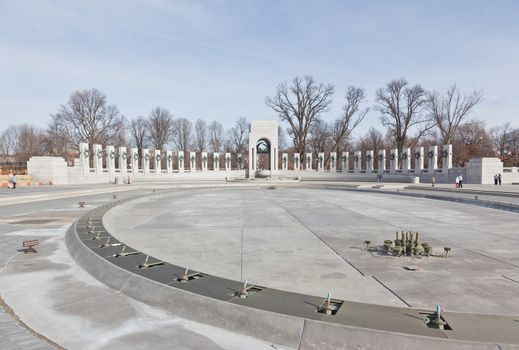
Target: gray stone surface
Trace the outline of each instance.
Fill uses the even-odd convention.
[[[82,188],[53,189],[61,199],[53,199],[53,190],[43,190],[13,192],[9,195],[3,192],[4,203],[8,203],[11,195],[12,202],[21,204],[5,204],[0,212],[0,258],[5,264],[0,272],[0,294],[16,315],[30,328],[68,349],[139,349],[143,348],[162,349],[180,348],[187,349],[272,349],[271,344],[214,327],[186,320],[136,301],[131,298],[100,283],[76,265],[65,247],[64,237],[67,227],[78,217],[93,207],[111,201],[111,187],[101,186],[93,194],[87,195]],[[46,349],[51,347],[0,313],[0,349]],[[41,243],[37,254],[23,254],[16,251],[24,239],[40,238]],[[28,222],[35,219],[52,220],[45,224],[17,224],[14,222]],[[87,202],[87,208],[80,210],[76,204],[80,197]],[[37,194],[42,195],[37,202],[30,200]],[[126,193],[118,192],[117,196],[124,197]],[[78,190],[81,194],[72,194]]]
[[[136,301],[99,283],[77,266],[65,249],[63,238],[66,226],[90,208],[111,201],[112,190],[119,190],[117,197],[124,197],[130,188],[101,185],[94,187],[50,187],[23,189],[19,191],[0,191],[0,260],[7,263],[0,273],[0,294],[17,315],[31,328],[61,345],[71,349],[138,348],[169,349],[174,348],[197,349],[260,349],[285,348],[217,328],[185,320]],[[502,273],[512,286],[519,279],[513,254],[507,254],[507,246],[515,250],[514,214],[450,203],[416,199],[401,199],[394,201],[387,196],[386,205],[380,209],[398,213],[409,211],[414,213],[409,220],[429,217],[431,212],[436,215],[431,227],[439,244],[452,239],[462,248],[453,248],[453,260],[447,260],[448,268],[430,276],[433,281],[444,281],[447,274],[453,272],[456,282],[465,283],[464,278],[473,282],[465,287],[475,294],[475,299],[465,299],[465,303],[493,310],[497,307],[503,307],[517,296],[499,276],[488,276],[488,272]],[[392,333],[388,334],[353,328],[334,333],[328,325],[321,328],[307,322],[300,349],[353,348],[399,348],[449,348],[447,344],[434,339],[416,338]],[[295,218],[292,224],[304,223],[334,250],[342,254],[347,251],[349,261],[366,275],[378,275],[370,271],[382,271],[384,278],[398,270],[402,263],[393,266],[382,258],[375,264],[362,264],[366,258],[360,251],[350,259],[349,254],[359,247],[359,240],[350,232],[348,241],[329,228],[315,228],[312,224],[313,216],[295,211],[293,207],[288,208],[294,212]],[[0,313],[0,349],[48,348],[47,344]],[[369,234],[375,235],[380,232],[373,221],[385,229],[396,225],[390,220],[382,220],[365,209],[377,194],[360,194],[353,213],[342,212],[334,225],[342,225],[341,231],[354,231],[359,222],[340,219],[346,214],[347,219],[372,215]],[[350,203],[340,191],[336,191],[338,196],[327,194],[309,201],[317,205],[316,215],[327,206]],[[42,241],[38,255],[23,255],[16,252],[22,240],[39,237]],[[298,189],[292,194],[282,194],[281,204],[287,201],[308,203],[304,196],[314,197],[313,190]],[[441,229],[452,222],[469,226],[458,236],[440,236]],[[213,250],[209,247],[201,251],[199,245],[191,243],[198,260],[202,260]],[[322,280],[343,278],[342,271],[322,271]],[[411,271],[405,271],[401,279],[382,281],[386,284],[406,289],[402,281]],[[261,260],[264,248],[247,247],[251,258]],[[221,212],[233,221],[236,213],[220,200]],[[470,348],[497,349],[496,345],[449,343]],[[256,207],[247,195],[244,208],[262,210],[260,202]],[[251,222],[250,226],[269,225],[267,218]],[[87,200],[87,209],[76,208],[79,200]],[[461,267],[471,263],[473,269],[479,271],[479,275]],[[514,345],[498,344],[500,349],[518,349]],[[421,212],[420,203],[430,202],[432,206]],[[200,184],[184,183],[181,187],[200,187]],[[406,300],[415,296],[398,290]],[[200,221],[199,232],[207,226],[208,222]],[[431,273],[429,266],[416,273]],[[448,294],[458,293],[447,285]],[[488,302],[479,305],[485,296],[485,287]],[[159,187],[166,188],[172,184],[161,183]],[[229,251],[222,247],[219,251],[226,255]],[[430,279],[424,278],[420,283],[430,283]],[[487,227],[491,227],[493,236],[489,236]],[[498,281],[496,285],[489,285],[485,282]],[[142,190],[131,186],[131,190],[137,192]],[[153,212],[147,221],[153,223]],[[167,226],[168,231],[173,232],[174,227]],[[412,221],[406,221],[406,225],[413,226]],[[438,283],[443,291],[445,283]],[[178,210],[189,210],[179,205]],[[220,184],[206,184],[210,186],[223,186]],[[388,185],[380,191],[390,190]],[[379,205],[385,201],[374,200]],[[456,258],[463,260],[456,265]],[[231,248],[236,242],[229,241]],[[294,275],[290,269],[287,275]]]
[[[119,239],[136,248],[161,260],[234,280],[247,279],[254,284],[313,295],[323,296],[330,291],[334,297],[355,301],[398,306],[406,305],[431,310],[440,303],[448,311],[519,315],[519,284],[513,279],[519,266],[517,220],[519,214],[449,202],[359,192],[277,188],[279,189],[202,190],[143,199],[114,208],[104,217],[108,229]],[[428,241],[438,253],[443,253],[443,246],[451,246],[451,258],[431,257],[422,259],[389,257],[380,253],[361,250],[364,240],[371,240],[374,245],[381,245],[384,239],[394,239],[396,231],[419,231],[421,241]],[[243,231],[243,274],[241,263],[241,235]],[[420,271],[407,271],[406,266],[418,266]]]

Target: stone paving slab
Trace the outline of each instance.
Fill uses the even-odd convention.
[[[5,264],[0,272],[0,294],[17,315],[32,329],[44,335],[68,349],[202,349],[216,350],[227,349],[272,349],[271,344],[206,325],[182,319],[138,302],[99,283],[75,264],[66,250],[63,239],[67,226],[80,215],[89,210],[94,203],[102,204],[112,201],[108,192],[88,197],[89,207],[77,210],[77,198],[62,198],[58,200],[11,205],[0,211],[0,222],[5,222],[0,228],[0,263]],[[50,347],[8,318],[0,311],[0,349],[49,349]],[[16,250],[24,239],[40,238],[41,243],[37,254],[20,254]],[[27,221],[34,217],[56,217],[58,212],[62,219],[48,224],[31,225],[23,224],[9,224],[12,220]],[[2,329],[6,333],[14,335],[7,337],[1,334]],[[1,324],[4,319],[8,327]],[[124,198],[124,192],[117,195]]]

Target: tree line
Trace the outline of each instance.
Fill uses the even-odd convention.
[[[483,121],[472,118],[474,108],[483,101],[481,92],[475,90],[465,94],[454,84],[444,91],[427,91],[419,84],[410,85],[405,79],[392,80],[376,91],[373,109],[379,113],[380,125],[371,127],[364,135],[354,135],[355,131],[364,120],[369,110],[364,89],[357,86],[347,86],[343,96],[343,106],[341,114],[330,121],[326,121],[335,91],[334,85],[318,83],[309,75],[278,84],[272,96],[266,97],[265,102],[280,119],[284,127],[279,127],[280,151],[306,153],[363,150],[375,150],[397,148],[400,155],[405,147],[452,144],[455,165],[462,165],[473,156],[500,156],[506,166],[519,166],[519,129],[507,124],[488,128]],[[79,143],[125,146],[130,145],[137,148],[162,149],[169,148],[183,151],[247,153],[249,122],[245,117],[238,118],[230,128],[226,129],[219,121],[191,120],[184,117],[175,117],[167,108],[159,106],[152,109],[148,116],[137,116],[129,120],[120,112],[117,106],[108,103],[107,96],[97,89],[75,91],[64,104],[51,116],[45,129],[26,124],[8,126],[0,135],[0,153],[5,159],[13,157],[17,161],[26,161],[33,155],[61,156],[69,160],[76,158]]]

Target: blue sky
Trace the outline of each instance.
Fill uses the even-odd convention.
[[[462,90],[482,89],[485,100],[475,111],[474,117],[486,121],[489,126],[510,122],[519,127],[519,1],[513,1],[251,1],[161,1],[24,1],[0,0],[0,130],[9,124],[32,123],[43,126],[74,90],[95,87],[107,94],[110,103],[115,103],[127,118],[148,114],[154,106],[165,106],[177,117],[217,120],[229,127],[240,116],[250,119],[278,119],[264,103],[265,96],[273,94],[277,85],[296,76],[312,75],[317,81],[336,85],[333,108],[324,118],[330,120],[339,116],[346,87],[353,84],[364,88],[368,98],[366,106],[372,107],[375,91],[390,79],[404,77],[411,83],[420,83],[427,89],[444,89],[455,81]],[[372,108],[358,132],[363,134],[371,125],[379,125],[379,114]]]

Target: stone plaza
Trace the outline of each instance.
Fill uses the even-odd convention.
[[[495,158],[475,158],[463,169],[451,167],[451,146],[409,150],[399,163],[394,150],[390,150],[388,165],[385,153],[342,153],[306,155],[279,153],[276,122],[252,122],[248,154],[236,155],[141,150],[142,160],[138,159],[139,150],[81,145],[80,158],[69,168],[62,158],[32,157],[28,172],[36,181],[53,182],[54,186],[35,186],[0,192],[0,293],[2,304],[0,339],[1,349],[172,349],[438,349],[519,349],[519,238],[517,231],[519,196],[513,168],[503,186],[485,185],[488,175],[504,168]],[[462,172],[469,179],[463,189],[454,189],[450,178]],[[38,240],[35,253],[22,250],[23,241]],[[433,189],[428,182],[433,173],[440,180]]]

